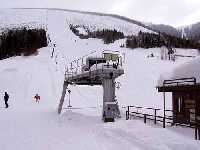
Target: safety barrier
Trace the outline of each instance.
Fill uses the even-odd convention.
[[[196,139],[200,140],[200,118],[198,121],[198,117],[195,117],[195,120],[193,121],[189,121],[189,119],[187,124],[185,123],[176,122],[177,118],[177,114],[179,113],[171,110],[165,110],[165,116],[158,115],[158,111],[162,111],[161,109],[157,108],[146,108],[138,106],[133,106],[133,105],[131,106],[127,106],[126,115],[126,120],[128,120],[132,118],[132,117],[137,118],[143,119],[145,124],[147,123],[147,120],[153,121],[155,123],[153,124],[161,123],[163,128],[165,128],[167,124],[171,126],[182,126],[192,128],[196,129],[195,130],[195,139],[198,140]],[[189,113],[194,115],[199,117],[200,115],[196,114],[192,112]],[[147,110],[152,110],[152,113],[147,113]],[[170,115],[166,115],[167,112]],[[184,116],[184,113],[183,114]]]

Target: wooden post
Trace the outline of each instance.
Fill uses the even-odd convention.
[[[172,115],[172,121],[171,125],[174,125],[176,121],[176,116],[175,109],[176,111],[175,107],[176,109],[175,104],[175,94],[176,96],[175,92],[172,92],[172,113],[171,111]]]
[[[126,111],[126,120],[130,119],[128,117],[128,111]]]
[[[127,121],[129,118],[129,113],[130,109],[128,105],[128,107],[127,119],[128,117]]]
[[[197,120],[197,93],[195,90],[195,140],[198,140],[199,138],[199,137],[198,133],[199,135],[198,131],[199,131],[198,127],[197,123],[198,125]]]
[[[165,109],[166,105],[165,107],[166,103],[166,97],[165,92],[163,92],[164,104],[164,113],[163,124],[163,128],[165,128],[165,115],[166,109],[165,111],[166,107]]]
[[[146,114],[144,114],[144,122],[146,125]]]
[[[165,128],[165,115],[163,118],[163,128]]]
[[[196,122],[195,125],[195,140],[197,140],[197,131]]]
[[[154,115],[154,124],[156,124],[156,113],[157,109],[154,109],[155,112],[154,113],[155,117]]]

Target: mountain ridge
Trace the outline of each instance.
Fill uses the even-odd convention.
[[[62,11],[73,12],[77,13],[95,15],[102,16],[106,16],[115,18],[132,23],[145,28],[149,30],[151,30],[158,33],[158,32],[165,33],[172,36],[180,37],[184,38],[182,37],[199,41],[200,39],[200,22],[195,23],[190,25],[186,25],[181,27],[174,27],[170,25],[166,24],[154,24],[156,23],[147,24],[141,21],[137,20],[124,16],[119,15],[119,14],[106,13],[87,11],[75,10],[59,8],[44,8],[40,7],[42,8],[10,8],[13,9],[37,9],[42,10],[40,9],[47,10],[53,10]],[[185,32],[184,34],[182,33]]]

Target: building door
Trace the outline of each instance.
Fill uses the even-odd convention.
[[[186,113],[189,113],[189,120],[190,124],[193,124],[195,121],[195,97],[194,93],[191,92],[191,93],[186,94],[185,99],[185,105]]]
[[[173,93],[173,117],[174,123],[185,123],[185,124],[189,123],[189,118],[190,118],[188,110],[186,109],[186,105],[185,101],[186,99],[185,95],[186,96],[184,92],[175,92],[177,93]]]

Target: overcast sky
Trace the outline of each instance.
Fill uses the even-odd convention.
[[[23,7],[38,7],[59,8],[63,8],[77,10],[91,11],[98,12],[118,14],[124,16],[137,20],[146,22],[150,22],[160,24],[167,24],[175,26],[175,27],[180,26],[191,24],[196,22],[200,22],[200,0],[1,0],[1,5],[0,7],[4,8]]]

